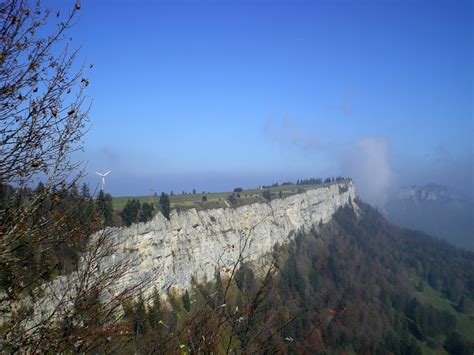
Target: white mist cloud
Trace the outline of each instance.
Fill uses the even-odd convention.
[[[329,160],[336,161],[339,171],[332,171],[330,175],[341,175],[353,178],[356,183],[357,193],[364,200],[378,207],[383,207],[392,189],[395,175],[389,161],[389,144],[385,138],[377,137],[370,137],[362,138],[348,144],[342,144],[338,142],[325,142],[316,133],[299,126],[297,121],[287,114],[283,118],[281,122],[269,119],[264,126],[264,134],[273,141],[285,146],[295,146],[305,151],[319,152]]]
[[[343,154],[341,161],[341,168],[344,174],[351,177],[355,180],[358,193],[363,199],[376,206],[382,207],[386,202],[394,182],[394,173],[389,162],[389,146],[386,139],[378,137],[371,137],[361,139],[353,143],[352,149]]]

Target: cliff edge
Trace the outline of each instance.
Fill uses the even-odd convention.
[[[154,285],[163,292],[173,289],[180,292],[189,287],[193,278],[199,282],[213,279],[217,270],[232,270],[240,255],[243,260],[254,261],[269,253],[277,243],[282,245],[290,240],[298,230],[309,230],[313,225],[328,222],[339,207],[353,202],[356,196],[354,183],[350,180],[345,180],[312,189],[286,198],[273,200],[267,203],[257,203],[236,208],[223,208],[201,211],[193,209],[179,213],[172,211],[169,221],[158,213],[151,222],[138,224],[125,228],[114,228],[109,231],[118,245],[117,253],[107,260],[108,264],[126,257],[136,258],[135,267],[121,280],[125,284],[133,284],[151,270],[155,270],[157,279]]]

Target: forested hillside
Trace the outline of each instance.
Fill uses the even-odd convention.
[[[349,208],[341,209],[336,215],[333,223],[323,226],[320,232],[300,236],[288,251],[288,258],[283,268],[275,299],[280,300],[280,308],[296,314],[304,310],[301,317],[290,323],[283,333],[296,339],[294,347],[300,351],[315,349],[323,351],[328,349],[353,350],[359,353],[419,353],[421,349],[439,349],[443,347],[453,353],[459,353],[459,347],[472,348],[474,337],[473,307],[463,307],[462,304],[472,304],[474,280],[474,255],[457,249],[423,234],[406,230],[390,225],[371,207],[364,205],[361,219],[356,218],[353,210]],[[440,302],[450,307],[439,307]]]

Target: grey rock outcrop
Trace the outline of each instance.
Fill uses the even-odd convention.
[[[393,223],[408,228],[422,231],[433,236],[441,238],[462,248],[474,250],[474,202],[469,197],[453,191],[449,187],[433,184],[429,184],[424,186],[413,186],[403,188],[390,199],[383,208],[384,213],[388,220]]]
[[[348,180],[319,187],[282,199],[277,199],[267,203],[257,203],[236,208],[216,209],[200,211],[193,209],[179,213],[172,211],[169,221],[159,213],[151,222],[133,225],[127,228],[116,228],[111,230],[112,235],[118,245],[117,254],[109,259],[107,263],[112,263],[115,258],[120,259],[126,256],[133,257],[138,261],[128,275],[122,280],[123,286],[137,281],[146,273],[156,269],[157,276],[153,286],[164,292],[172,289],[181,292],[190,286],[193,278],[199,282],[213,279],[216,270],[232,270],[240,256],[247,261],[256,261],[272,251],[274,245],[288,243],[298,230],[306,231],[316,224],[328,222],[339,207],[344,206],[356,198],[355,187],[352,181]]]
[[[418,186],[404,187],[400,189],[393,199],[404,200],[412,200],[416,202],[427,200],[430,201],[442,200],[453,199],[464,199],[451,191],[445,186],[433,184],[429,184],[424,186]]]

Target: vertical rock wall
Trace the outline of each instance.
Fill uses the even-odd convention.
[[[326,186],[316,187],[303,193],[265,203],[257,203],[236,208],[218,209],[199,211],[192,209],[180,213],[172,212],[169,221],[159,214],[150,222],[112,230],[114,237],[119,244],[118,254],[109,260],[127,256],[136,258],[137,262],[131,273],[122,280],[124,284],[132,283],[151,270],[156,270],[157,276],[156,286],[164,292],[172,288],[181,291],[189,287],[193,276],[198,281],[212,280],[217,269],[231,269],[241,254],[247,260],[254,261],[269,253],[277,243],[283,244],[291,240],[298,230],[307,231],[315,224],[328,222],[339,207],[346,205],[356,197],[353,181],[342,181]]]

